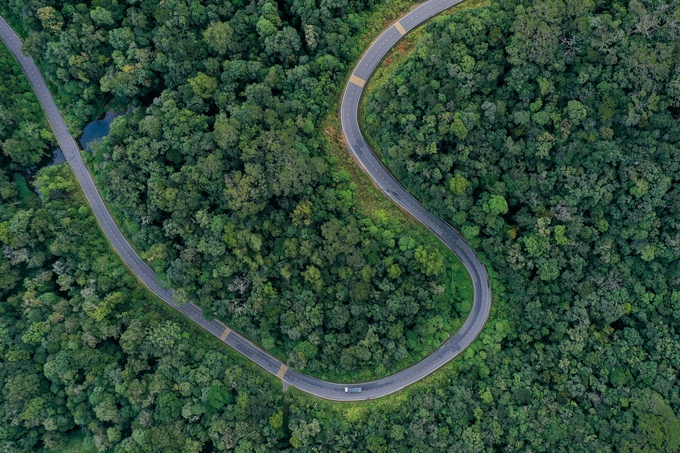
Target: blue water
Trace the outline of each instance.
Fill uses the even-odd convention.
[[[79,141],[83,149],[91,153],[90,145],[96,141],[101,139],[107,136],[110,130],[110,126],[115,118],[128,112],[115,112],[111,110],[106,113],[104,118],[100,120],[95,120],[87,124],[84,129]],[[53,148],[53,160],[46,166],[58,165],[66,162],[65,157],[60,147]],[[38,167],[38,169],[43,167],[42,163]],[[37,169],[30,171],[37,171]]]
[[[66,159],[64,154],[60,147],[56,147],[53,151],[53,160],[50,166],[54,165],[58,165],[66,162]]]
[[[79,141],[84,150],[91,152],[90,145],[96,141],[100,140],[109,134],[111,124],[115,118],[128,112],[127,111],[117,112],[111,110],[106,113],[104,118],[100,120],[95,120],[87,124],[84,129]],[[52,160],[45,163],[38,164],[35,168],[29,170],[29,174],[32,174],[45,166],[49,166],[58,165],[66,162],[63,152],[59,146],[53,149],[53,156]],[[36,192],[41,195],[36,187]]]
[[[90,144],[107,136],[110,130],[110,125],[115,118],[128,112],[114,112],[113,110],[109,110],[103,119],[99,120],[95,120],[86,125],[80,138],[79,141],[84,150],[91,152]]]

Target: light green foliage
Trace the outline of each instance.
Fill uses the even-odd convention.
[[[309,226],[312,224],[312,203],[309,201],[304,201],[299,204],[291,214],[294,226],[298,226],[302,225]]]
[[[46,333],[49,329],[49,323],[45,322],[35,322],[37,323],[32,323],[26,332],[21,338],[24,343],[31,344],[38,344],[42,342]]]
[[[575,126],[580,125],[582,121],[586,119],[587,115],[587,110],[583,104],[576,100],[568,100],[567,112],[570,119]]]
[[[42,27],[53,32],[57,32],[61,30],[64,24],[63,16],[56,10],[51,6],[43,6],[45,7],[38,8],[36,12],[39,19],[41,23]]]
[[[321,275],[319,269],[314,266],[311,266],[302,273],[306,282],[310,283],[315,289],[320,290],[323,286],[323,282],[321,279]]]
[[[460,113],[456,113],[451,124],[451,133],[455,134],[458,139],[463,140],[466,138],[469,132],[462,120]]]
[[[470,183],[465,177],[458,173],[450,179],[449,184],[451,191],[456,195],[463,195],[469,187]]]
[[[418,246],[415,250],[414,255],[417,262],[419,263],[424,274],[429,276],[441,274],[444,270],[444,260],[439,250],[432,248],[426,248],[422,246]]]
[[[232,43],[234,33],[233,29],[228,23],[222,22],[212,22],[203,33],[203,36],[209,45],[217,54],[222,55],[227,52]]]
[[[555,240],[558,245],[565,245],[568,243],[568,239],[565,237],[566,227],[563,225],[558,225],[554,227],[554,234]]]
[[[480,231],[480,227],[476,225],[464,225],[461,229],[461,231],[466,239],[470,240],[471,239],[479,235]]]
[[[622,445],[622,452],[668,453],[677,451],[680,447],[680,422],[671,407],[666,403],[661,395],[654,391],[648,391],[636,399],[633,405],[633,410],[637,418],[636,429],[624,441]]]
[[[197,76],[193,78],[187,79],[192,88],[195,94],[201,97],[206,99],[210,98],[218,86],[217,80],[214,78],[209,76],[202,72],[198,72]]]
[[[491,195],[488,201],[483,206],[484,211],[494,215],[499,215],[508,213],[508,205],[506,199],[501,195]]]
[[[284,419],[284,415],[283,413],[280,409],[279,411],[273,414],[270,418],[270,425],[275,429],[279,429],[283,425]]]
[[[95,24],[101,26],[110,26],[116,23],[112,13],[108,10],[101,7],[96,7],[90,11],[90,15]]]

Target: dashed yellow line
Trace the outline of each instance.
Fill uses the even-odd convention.
[[[288,369],[288,366],[282,363],[277,373],[276,372],[276,376],[282,379]]]
[[[366,81],[354,75],[352,75],[350,79],[350,82],[362,88],[365,86]]]

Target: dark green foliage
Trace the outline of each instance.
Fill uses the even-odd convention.
[[[283,433],[281,425],[272,428],[268,419],[280,409],[280,388],[250,365],[190,333],[176,321],[155,311],[161,302],[151,302],[145,292],[109,248],[92,215],[77,192],[69,168],[63,165],[43,170],[38,179],[44,197],[39,201],[34,193],[24,202],[0,212],[0,270],[0,334],[0,450],[5,451],[36,451],[40,447],[61,448],[72,431],[83,428],[101,451],[129,452],[228,451],[239,445],[244,451],[256,444],[264,451],[276,451]]]
[[[457,367],[453,387],[417,390],[418,399],[434,399],[432,415],[423,413],[422,404],[402,404],[400,423],[408,427],[408,446],[446,451],[660,451],[677,452],[680,399],[676,370],[679,362],[680,282],[677,272],[680,252],[677,192],[680,182],[680,133],[677,89],[680,43],[674,19],[680,12],[677,5],[633,1],[626,3],[559,1],[502,2],[432,22],[410,58],[366,99],[366,121],[369,132],[380,145],[386,161],[404,184],[438,215],[460,228],[472,245],[488,256],[496,276],[494,285],[499,317],[510,323],[501,330],[508,336],[494,349],[488,341],[477,342]],[[453,435],[442,440],[436,435],[444,428]],[[426,419],[424,432],[416,430],[419,419]],[[485,332],[492,331],[496,320],[492,318]],[[456,405],[464,405],[467,415],[461,415]],[[369,417],[388,417],[376,410]]]

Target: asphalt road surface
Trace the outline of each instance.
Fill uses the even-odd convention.
[[[391,26],[376,39],[357,65],[344,92],[341,109],[342,128],[351,151],[366,172],[391,199],[421,222],[461,259],[471,276],[474,290],[474,299],[471,311],[462,328],[436,351],[420,362],[394,375],[371,382],[350,385],[364,389],[359,393],[345,393],[346,384],[329,382],[288,369],[286,365],[219,321],[208,321],[203,317],[201,309],[192,303],[178,305],[173,301],[172,290],[162,288],[156,279],[155,273],[143,262],[124,237],[109,213],[84,163],[75,141],[68,131],[42,76],[32,58],[20,54],[21,41],[4,19],[0,17],[0,36],[20,64],[31,84],[67,159],[83,190],[89,204],[107,238],[124,261],[140,280],[164,301],[247,358],[292,386],[321,398],[340,401],[365,400],[377,398],[397,391],[425,377],[452,359],[474,341],[488,319],[491,303],[491,292],[486,270],[473,251],[453,228],[433,215],[408,193],[384,167],[369,148],[360,131],[357,115],[359,102],[365,83],[385,55],[403,35],[434,15],[461,2],[463,0],[432,0],[423,4]]]

